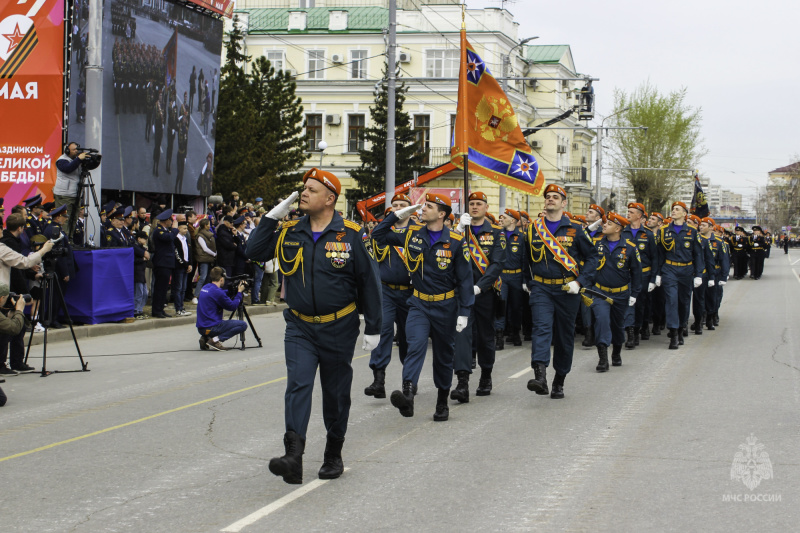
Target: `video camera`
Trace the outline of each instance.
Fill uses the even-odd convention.
[[[246,275],[248,274],[240,274],[240,275],[229,277],[227,279],[229,296],[231,297],[235,296],[239,286],[240,282],[244,282],[245,286],[245,290],[250,290],[253,286],[253,278]]]
[[[88,156],[82,160],[82,169],[86,171],[90,171],[98,168],[101,162],[102,156],[97,149],[87,148],[78,148],[78,153],[84,153]]]

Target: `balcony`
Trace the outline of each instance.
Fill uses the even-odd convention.
[[[429,149],[424,163],[426,167],[434,168],[447,163],[451,161],[450,154],[450,147],[435,147]]]
[[[565,174],[565,183],[576,184],[588,184],[588,168],[580,166],[568,166],[562,168]]]

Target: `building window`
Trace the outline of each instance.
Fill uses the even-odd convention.
[[[450,118],[450,131],[449,146],[455,146],[455,131],[457,119],[457,115],[451,113]]]
[[[353,50],[350,52],[351,58],[351,64],[350,75],[351,79],[366,79],[367,75],[366,69],[367,67],[367,50]]]
[[[267,61],[268,59],[276,72],[284,69],[284,50],[268,50],[265,54]]]
[[[325,50],[308,50],[308,79],[324,79],[324,74]]]
[[[318,144],[322,139],[322,134],[323,114],[306,114],[306,127],[307,149],[309,151],[318,151]]]
[[[454,78],[458,77],[458,68],[460,57],[460,51],[456,49],[426,50],[426,77],[441,78]]]
[[[348,136],[348,152],[356,152],[364,149],[364,141],[361,135],[365,127],[365,114],[351,114],[348,118],[349,123]]]
[[[423,164],[427,165],[429,161],[430,145],[430,115],[414,115],[414,129],[419,151],[424,154]]]
[[[300,4],[299,7],[302,8],[311,8],[315,7],[315,0],[300,0]]]

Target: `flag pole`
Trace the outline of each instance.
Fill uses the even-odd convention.
[[[467,50],[465,16],[465,1],[462,4],[462,24],[460,34],[460,48],[459,91],[458,95],[459,99],[457,106],[460,122],[463,129],[461,137],[462,142],[459,148],[463,154],[464,183],[463,188],[463,208],[462,213],[468,212],[469,180],[469,149],[467,137],[467,119],[466,121],[467,109],[466,105],[467,97]]]

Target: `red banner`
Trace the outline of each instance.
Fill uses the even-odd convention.
[[[3,125],[0,129],[0,196],[4,198],[6,206],[14,206],[27,197],[40,193],[49,198],[56,176],[55,160],[61,155],[63,94],[64,0],[20,0],[0,3],[0,115]]]
[[[232,18],[232,14],[234,6],[234,2],[231,0],[188,0],[189,2],[217,13],[225,16],[228,18]]]

